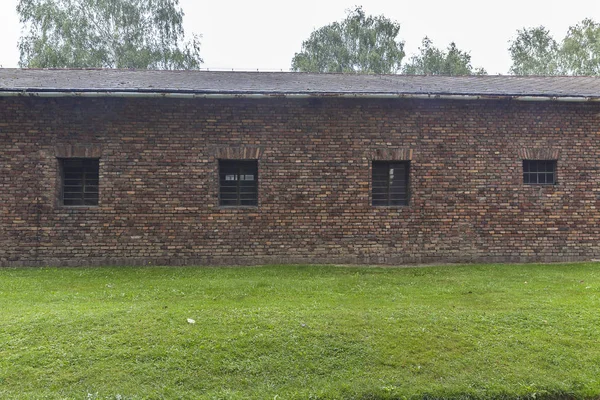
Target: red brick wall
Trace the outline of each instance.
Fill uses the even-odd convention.
[[[0,265],[82,265],[278,263],[362,263],[501,262],[582,260],[600,257],[600,104],[549,103],[333,99],[299,100],[49,99],[31,98],[0,98]],[[100,155],[101,194],[99,208],[70,208],[59,206],[58,155]],[[222,208],[218,205],[218,158],[259,158],[259,207],[242,209]],[[411,159],[411,199],[408,207],[375,208],[370,205],[370,164],[372,159]],[[558,157],[557,186],[529,186],[522,183],[522,158],[529,154]]]

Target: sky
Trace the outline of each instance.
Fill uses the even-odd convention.
[[[510,66],[509,41],[515,38],[518,29],[543,25],[560,41],[570,27],[588,17],[600,22],[600,2],[577,0],[505,0],[492,2],[479,0],[439,0],[417,1],[387,0],[306,0],[299,1],[269,0],[242,1],[238,0],[180,0],[180,5],[185,12],[184,27],[188,34],[194,33],[202,35],[201,55],[205,62],[202,67],[212,70],[234,70],[289,71],[293,55],[301,50],[302,41],[308,38],[312,31],[332,22],[344,19],[347,10],[361,4],[366,14],[383,15],[401,24],[399,39],[405,42],[405,51],[408,57],[417,51],[423,37],[428,36],[437,47],[446,48],[450,42],[455,42],[459,49],[470,52],[473,66],[485,68],[489,74],[507,74]],[[7,68],[17,66],[19,56],[17,46],[21,29],[15,9],[18,0],[0,0],[0,66]]]

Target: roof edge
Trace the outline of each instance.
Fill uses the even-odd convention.
[[[600,97],[578,96],[519,95],[503,94],[470,94],[414,93],[363,93],[349,92],[345,93],[311,92],[284,93],[280,92],[234,92],[224,93],[212,92],[174,91],[87,91],[29,90],[0,90],[0,97],[32,97],[49,98],[72,97],[99,98],[155,98],[196,99],[204,98],[217,99],[261,99],[284,98],[294,99],[317,98],[361,98],[384,99],[465,100],[508,100],[541,102],[545,101],[564,102],[600,102]]]

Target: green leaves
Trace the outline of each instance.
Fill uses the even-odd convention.
[[[565,37],[560,44],[553,38],[545,27],[527,28],[518,31],[517,38],[510,42],[509,49],[513,63],[510,69],[511,73],[518,75],[600,75],[600,24],[590,19],[585,19],[580,23],[570,27]]]
[[[410,75],[483,75],[487,74],[484,68],[478,68],[474,70],[471,64],[471,57],[469,53],[459,50],[454,42],[449,45],[446,52],[435,47],[429,38],[425,37],[419,50],[419,54],[412,57],[409,63],[404,66],[402,73]]]
[[[510,73],[517,75],[557,75],[561,73],[560,60],[560,52],[558,44],[552,37],[549,32],[544,26],[533,28],[525,28],[519,31],[516,39],[510,42],[509,50],[513,63],[510,69]]]
[[[291,69],[295,71],[308,72],[323,72],[393,74],[401,70],[401,64],[404,57],[404,42],[397,40],[400,28],[400,24],[381,16],[367,16],[361,6],[349,12],[345,20],[328,25],[314,31],[307,40],[302,43],[302,51],[294,56]],[[420,48],[420,54],[413,56],[410,62],[402,68],[402,74],[458,75],[487,74],[483,68],[473,70],[470,53],[459,50],[453,42],[445,52],[433,46],[431,40],[425,37]]]
[[[561,51],[563,69],[566,73],[574,75],[600,75],[600,24],[597,23],[590,19],[584,19],[582,22],[574,26],[570,27],[566,36],[563,41]]]
[[[20,59],[19,63],[20,67],[43,68],[127,68],[150,69],[198,69],[202,61],[199,54],[199,36],[193,35],[191,40],[185,40],[185,34],[182,26],[183,12],[178,6],[178,0],[20,0],[17,9],[25,33],[19,41]]]
[[[307,40],[302,43],[302,52],[296,53],[292,61],[292,70],[303,72],[347,72],[385,74],[396,73],[400,68],[401,62],[405,54],[403,50],[404,43],[396,40],[400,27],[398,23],[381,16],[367,16],[360,6],[349,12],[345,20],[325,26],[313,32]]]

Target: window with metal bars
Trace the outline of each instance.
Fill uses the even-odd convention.
[[[372,166],[372,206],[397,206],[408,205],[409,199],[409,169],[410,163],[407,161],[373,161]]]
[[[524,184],[539,185],[552,185],[556,184],[556,170],[557,160],[523,160],[523,180]]]
[[[255,160],[219,160],[219,180],[220,184],[219,193],[219,204],[222,206],[258,206],[258,162]]]
[[[97,206],[99,201],[99,159],[92,159],[71,158],[67,159],[59,159],[62,180],[61,200],[63,206]]]

